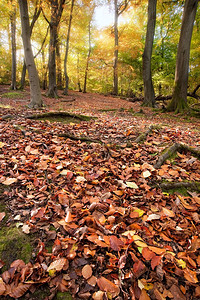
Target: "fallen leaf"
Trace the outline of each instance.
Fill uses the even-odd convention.
[[[18,286],[14,286],[9,293],[9,297],[10,296],[14,298],[19,298],[25,294],[31,286],[31,284],[18,283],[20,284]]]
[[[17,178],[7,178],[6,180],[1,183],[5,185],[10,185],[16,182],[17,182]]]
[[[146,291],[143,289],[142,289],[139,300],[151,300],[151,299],[148,295]]]
[[[124,244],[121,240],[116,237],[117,236],[112,235],[111,237],[110,235],[110,247],[115,251],[120,251],[120,250],[124,245]]]
[[[144,178],[147,178],[151,176],[151,173],[147,170],[148,171],[144,171],[142,174]]]
[[[132,182],[126,182],[127,187],[134,189],[138,189],[139,188],[136,183]]]
[[[94,293],[92,297],[93,300],[103,300],[104,296],[105,293],[101,291],[98,291]]]
[[[65,258],[61,258],[59,259],[58,259],[52,262],[49,266],[47,270],[47,272],[51,271],[52,270],[61,271],[66,263],[67,263],[67,259]]]
[[[164,207],[162,209],[162,214],[168,217],[173,217],[171,218],[175,217],[175,213],[171,210],[168,209]]]
[[[188,268],[187,267],[184,271],[184,275],[185,279],[191,283],[197,283],[198,281],[197,277],[197,273],[193,271]]]
[[[156,214],[151,214],[147,217],[146,221],[148,221],[160,219],[160,215]]]
[[[82,275],[85,279],[89,279],[92,275],[92,269],[90,265],[85,265],[82,270]]]
[[[6,212],[0,212],[0,223],[2,221],[6,214],[4,213]]]
[[[97,280],[97,284],[98,286],[101,290],[102,291],[110,293],[113,296],[111,297],[115,297],[119,295],[120,291],[120,290],[119,286],[118,286],[109,280],[102,276],[103,277],[98,278]]]
[[[30,232],[30,228],[29,225],[25,224],[22,226],[22,231],[27,234],[31,233]]]

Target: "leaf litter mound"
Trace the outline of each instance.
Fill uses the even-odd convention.
[[[74,299],[136,299],[140,300],[153,299],[199,299],[200,295],[199,281],[200,277],[200,240],[199,236],[200,222],[199,216],[200,200],[199,186],[200,180],[200,165],[199,158],[189,151],[176,151],[172,157],[162,161],[162,165],[156,168],[156,163],[166,150],[175,143],[184,143],[191,147],[200,147],[200,134],[192,124],[189,128],[178,124],[172,127],[161,125],[149,129],[150,122],[144,119],[105,114],[98,114],[99,118],[78,124],[51,123],[47,121],[28,120],[18,116],[10,120],[2,118],[0,124],[0,153],[1,169],[0,180],[10,213],[9,224],[16,224],[26,235],[37,234],[37,245],[32,254],[32,259],[27,263],[19,259],[12,262],[9,269],[4,270],[4,261],[0,260],[1,273],[0,282],[0,295],[15,298],[31,299],[33,293],[41,286],[47,286],[51,294],[44,299],[53,299],[58,291],[70,293]],[[161,189],[162,184],[172,184],[184,182],[195,183],[196,189],[186,189],[187,194],[177,192],[171,194]],[[79,140],[63,137],[63,132],[81,138]],[[136,142],[139,135],[144,132],[144,141]],[[92,142],[80,141],[83,136],[87,136]],[[3,210],[0,214],[0,223],[5,216]]]

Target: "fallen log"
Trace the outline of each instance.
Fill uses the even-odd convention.
[[[140,143],[140,142],[145,140],[148,135],[154,130],[152,129],[158,129],[158,126],[156,125],[150,125],[146,132],[143,133],[138,136],[135,140],[136,143]]]
[[[78,140],[86,142],[90,142],[103,144],[104,143],[100,140],[93,139],[86,136],[76,136],[72,134],[64,133],[60,133],[62,134],[58,134],[58,137],[62,137],[72,139],[70,140],[75,140],[79,141]]]
[[[176,153],[178,150],[179,152],[184,150],[190,152],[195,155],[195,156],[200,157],[200,150],[199,148],[195,148],[185,144],[181,143],[176,143],[171,146],[171,147],[166,150],[166,152],[161,155],[158,159],[158,160],[154,166],[155,170],[156,169],[160,168],[165,161],[172,156],[172,154]]]
[[[181,188],[192,189],[196,191],[200,191],[200,182],[171,182],[169,183],[162,183],[159,185],[161,189],[165,190],[176,189]]]

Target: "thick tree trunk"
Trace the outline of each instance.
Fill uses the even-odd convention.
[[[31,98],[30,105],[32,107],[41,107],[43,103],[42,104],[42,100],[40,88],[39,79],[37,71],[34,60],[30,39],[30,27],[29,22],[28,9],[27,0],[18,0],[19,5],[20,9],[21,23],[22,31],[22,35],[26,65],[28,70],[30,86],[30,94]]]
[[[155,94],[152,79],[151,65],[151,61],[153,45],[155,31],[156,19],[156,10],[157,0],[149,0],[148,5],[148,17],[147,28],[145,46],[143,56],[143,72],[144,92],[144,100],[143,105],[153,107],[155,104]]]
[[[68,95],[69,82],[69,78],[67,70],[68,55],[69,49],[69,44],[71,28],[73,13],[74,4],[75,0],[72,0],[71,3],[70,14],[68,28],[66,43],[65,55],[64,62],[64,69],[65,81],[65,85],[64,94],[67,95]]]
[[[12,54],[12,65],[11,86],[11,90],[16,90],[16,7],[14,7],[13,10],[10,15],[11,27],[11,36]]]
[[[118,0],[114,0],[115,20],[114,18],[114,32],[115,40],[114,57],[113,74],[113,93],[114,95],[118,95],[118,49],[119,45],[118,28],[118,19],[119,15],[118,8]]]
[[[168,111],[174,111],[177,113],[181,112],[188,107],[187,104],[187,97],[188,75],[189,65],[190,47],[193,29],[194,22],[196,14],[198,4],[199,0],[185,0],[185,4],[184,9],[182,21],[181,30],[178,48],[177,55],[176,65],[175,78],[175,85],[172,100],[169,104],[167,108]]]
[[[84,81],[83,93],[86,93],[87,81],[89,67],[89,63],[91,52],[91,20],[89,23],[89,47],[87,59],[86,64],[85,74]]]
[[[58,41],[58,27],[62,14],[64,6],[65,0],[59,0],[61,1],[55,0],[49,0],[49,2],[51,6],[51,21],[49,22],[50,28],[50,32],[49,53],[49,59],[48,63],[49,73],[49,86],[47,94],[48,97],[57,98],[58,96],[57,92],[56,75],[56,45]]]

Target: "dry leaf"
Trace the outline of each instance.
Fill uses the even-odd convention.
[[[184,276],[186,280],[192,283],[197,283],[198,281],[197,277],[197,273],[187,268],[184,270]]]
[[[0,212],[0,223],[2,221],[6,214],[4,213],[6,212]]]
[[[104,295],[105,293],[101,291],[97,291],[99,292],[95,292],[92,297],[93,300],[103,300]]]
[[[82,276],[86,279],[90,278],[92,275],[92,269],[90,265],[85,265],[82,270]]]
[[[115,297],[119,295],[120,291],[120,290],[119,286],[115,285],[115,284],[104,277],[101,277],[97,279],[97,284],[101,290],[102,291],[107,292],[113,295],[111,296],[114,297]]]
[[[17,182],[17,178],[8,178],[3,182],[1,183],[5,185],[10,185],[16,182]]]
[[[61,271],[66,263],[67,263],[67,259],[65,258],[61,258],[59,259],[58,259],[52,262],[49,266],[47,270],[48,273],[51,269],[52,270]]]

